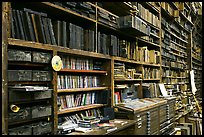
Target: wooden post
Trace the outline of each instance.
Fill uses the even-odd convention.
[[[2,135],[7,135],[8,133],[8,84],[7,79],[8,61],[8,55],[7,51],[8,45],[8,37],[10,37],[10,3],[8,2],[2,2]]]
[[[53,134],[57,135],[55,134],[57,134],[58,124],[58,111],[57,98],[57,94],[58,96],[57,91],[57,71],[56,73],[53,69],[53,79],[52,83],[53,87],[53,104],[52,102],[53,106],[53,119],[54,117],[53,124]],[[57,55],[57,51],[55,50],[53,50],[53,56]]]

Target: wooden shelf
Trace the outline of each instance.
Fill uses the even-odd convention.
[[[51,64],[45,63],[36,63],[21,61],[8,61],[8,65],[17,66],[23,66],[36,67],[46,67],[50,65]]]
[[[96,58],[109,59],[110,59],[112,58],[108,55],[106,55],[99,53],[92,52],[86,51],[75,49],[70,49],[68,48],[55,45],[52,45],[40,43],[29,41],[20,40],[18,39],[8,38],[8,44],[11,46],[17,46],[29,48],[36,49],[40,49],[44,50],[53,51],[53,50],[58,52],[71,54],[74,55],[84,56]]]
[[[145,45],[151,46],[155,48],[160,48],[160,45],[152,42],[150,42],[146,40],[141,38],[137,38],[139,42],[137,43],[142,42],[140,43],[145,43]]]
[[[8,123],[8,126],[12,126],[20,124],[25,124],[31,122],[35,122],[45,120],[47,119],[48,122],[48,117],[51,118],[51,116],[43,116],[45,117],[34,118],[26,120],[22,120],[10,123]]]
[[[160,79],[143,79],[143,81],[160,81]]]
[[[103,8],[104,8],[113,13],[119,16],[125,16],[130,14],[131,12],[129,11],[133,10],[132,11],[136,10],[130,5],[126,2],[100,2],[103,4]]]
[[[151,64],[143,62],[139,62],[134,60],[126,59],[128,58],[118,57],[113,57],[114,60],[117,61],[125,62],[130,63],[141,65],[148,66],[156,67],[160,67],[160,64]]]
[[[150,10],[149,11],[153,12],[153,13],[158,15],[160,13],[159,9],[155,8],[155,6],[154,6],[148,2],[138,2],[141,4],[146,8]]]
[[[146,66],[159,67],[160,67],[160,64],[149,64],[144,62],[142,63],[145,67]]]
[[[51,84],[51,81],[8,81],[8,85],[22,84],[29,85],[40,85]]]
[[[126,81],[134,81],[132,82],[137,81],[142,81],[142,79],[114,79],[115,82]]]
[[[67,108],[60,111],[58,111],[58,115],[63,114],[74,112],[86,110],[90,109],[97,108],[105,106],[104,104],[89,104],[91,105],[81,106],[71,108]]]
[[[91,91],[104,90],[108,89],[108,87],[90,87],[88,88],[80,88],[66,89],[58,89],[57,92],[58,93],[73,92],[81,92],[84,91],[82,92],[87,91]]]
[[[176,35],[174,33],[170,32],[171,35],[183,42],[187,44],[188,42],[184,40]]]
[[[193,26],[194,25],[181,11],[180,13],[181,17],[186,20]]]
[[[157,35],[152,33],[150,33],[150,35],[158,39],[159,39],[161,38]]]
[[[61,69],[61,70],[57,72],[61,72],[74,73],[92,73],[99,74],[103,74],[107,75],[107,71],[97,70],[83,70],[71,69],[63,68],[65,69]]]
[[[114,62],[115,61],[118,61],[130,63],[141,65],[143,63],[136,61],[125,58],[121,57],[113,57]]]
[[[92,23],[96,23],[96,20],[90,18],[79,14],[66,8],[59,6],[49,2],[42,2],[38,3],[34,2],[36,3],[30,3],[33,5],[37,5],[35,4],[39,5],[38,7],[42,6],[43,9],[45,9],[49,10],[49,13],[61,13],[60,16],[61,14],[65,17],[66,15],[66,17],[68,16],[69,18],[73,18],[79,20],[77,19],[81,19],[81,21],[86,22]]]
[[[171,40],[171,42],[184,49],[185,49],[187,48]]]

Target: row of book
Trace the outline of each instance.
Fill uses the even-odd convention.
[[[100,85],[100,80],[98,76],[83,76],[67,75],[58,75],[57,86],[58,89],[65,89],[80,88],[96,87],[99,87]]]
[[[128,68],[128,67],[127,65],[127,69],[124,63],[115,62],[114,65],[114,78],[117,79],[141,79],[142,73],[139,69],[135,68]]]
[[[88,3],[86,2],[53,2],[54,4],[60,6],[64,8],[72,11],[79,14],[90,18],[95,19],[95,7],[94,7]]]
[[[111,14],[105,10],[101,8],[98,8],[97,12],[98,14],[98,21],[109,26],[116,28],[118,28],[118,21],[119,17],[113,14]]]
[[[58,102],[56,103],[61,104],[60,110],[67,109],[65,108],[70,108],[79,106],[83,106],[91,104],[94,104],[96,102],[95,97],[96,92],[95,94],[95,92],[92,92],[88,93],[79,94],[73,95],[75,94],[66,95],[58,96]]]
[[[159,36],[157,34],[153,34],[156,35],[156,37],[151,35],[150,36],[142,36],[140,37],[142,39],[155,44],[158,44],[159,45],[160,43],[159,43]],[[158,37],[157,36],[158,36]]]
[[[102,70],[102,64],[103,66],[102,62],[96,61],[95,61],[92,59],[79,58],[78,56],[78,58],[67,56],[61,56],[61,57],[63,64],[62,68],[70,69],[79,70]]]
[[[185,49],[178,46],[174,43],[171,42],[170,47],[170,48],[175,49],[180,52],[182,52],[186,53],[185,56],[187,54],[185,50],[183,50]]]
[[[50,18],[48,18],[46,13],[39,12],[35,11],[25,8],[21,9],[23,10],[12,9],[11,14],[11,34],[12,38],[22,39],[23,40],[37,42],[48,44],[56,45],[56,40],[55,40],[53,28],[52,23]]]
[[[80,106],[84,106],[92,104],[107,104],[108,102],[108,98],[110,97],[108,97],[110,93],[109,92],[111,91],[107,90],[102,90],[104,91],[96,91],[85,93],[80,93],[64,95],[61,95],[57,97],[57,104],[60,105],[59,111],[61,111],[66,110],[66,109]]]
[[[170,66],[176,68],[183,69],[187,68],[187,65],[182,63],[176,62],[172,62],[171,61]]]
[[[185,71],[179,71],[167,69],[163,69],[162,72],[162,76],[166,77],[170,76],[171,77],[186,77],[187,76],[187,72]]]
[[[144,70],[143,80],[144,79],[159,79],[160,77],[160,70],[156,68],[145,67]]]
[[[160,62],[160,52],[155,50],[150,50],[146,47],[138,47],[138,51],[137,54],[138,58],[137,58],[138,60],[136,61],[147,62],[153,64],[159,64]]]
[[[160,14],[158,14],[156,15],[149,11],[149,9],[147,9],[143,6],[141,5],[143,4],[138,3],[137,6],[138,11],[139,9],[138,16],[139,16],[146,21],[150,23],[159,28],[160,27],[160,23],[158,15]]]
[[[162,48],[161,53],[162,57],[165,57],[170,59],[171,60],[177,61],[176,60],[176,56],[170,53],[163,49]]]
[[[128,16],[123,16],[119,18],[119,27],[122,28],[132,28],[144,33],[144,34],[149,36],[150,34],[150,29],[151,29],[149,25],[143,20],[140,18],[136,16],[130,15],[126,15]]]
[[[170,63],[168,59],[164,58],[162,58],[162,63],[161,61],[162,66],[170,66]]]

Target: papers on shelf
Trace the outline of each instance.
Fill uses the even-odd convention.
[[[163,83],[160,83],[159,86],[161,92],[164,97],[167,97],[168,95],[165,87]]]
[[[83,132],[83,133],[91,131],[91,128],[79,127],[78,127],[74,129],[76,130],[74,131]]]
[[[194,70],[191,70],[190,73],[191,87],[192,92],[195,96],[195,92],[197,91],[195,84],[194,77]]]

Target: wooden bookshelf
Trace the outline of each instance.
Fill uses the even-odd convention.
[[[66,69],[62,69],[59,71],[57,72],[61,72],[74,73],[91,73],[102,74],[107,75],[107,71],[97,70],[78,70],[74,69],[76,70],[72,69],[68,69],[64,68]]]
[[[168,2],[167,10],[164,2],[158,2],[154,3],[146,2],[84,2],[90,6],[93,11],[92,16],[88,13],[82,12],[65,5],[52,2],[26,2],[23,4],[16,2],[3,2],[2,5],[2,98],[2,135],[8,135],[8,129],[12,127],[17,127],[20,125],[26,125],[38,121],[51,121],[53,126],[51,134],[57,135],[58,118],[63,117],[64,114],[69,115],[93,109],[102,109],[105,107],[113,107],[117,106],[114,102],[114,94],[118,85],[137,85],[138,91],[138,98],[143,98],[143,83],[163,83],[169,89],[175,88],[174,85],[182,86],[186,84],[188,90],[175,92],[176,96],[180,95],[190,90],[190,84],[188,80],[189,77],[184,75],[178,75],[183,77],[175,77],[176,75],[168,74],[162,74],[162,70],[168,71],[183,72],[195,70],[195,81],[198,91],[202,96],[202,75],[202,54],[198,51],[202,51],[202,32],[200,32],[202,24],[200,15],[196,15],[193,11],[189,14],[191,20],[187,17],[175,2]],[[55,44],[48,44],[47,37],[44,43],[34,41],[24,40],[21,38],[17,38],[17,34],[13,34],[13,30],[15,30],[18,25],[13,28],[12,23],[15,19],[11,18],[12,9],[23,11],[24,7],[34,11],[32,14],[38,15],[34,12],[47,14],[45,18],[50,19],[52,24],[54,20],[62,21],[74,24],[75,29],[89,30],[93,31],[93,41],[90,40],[94,46],[93,50],[91,49],[82,49],[86,47],[74,48],[76,47],[69,48],[69,41],[66,46]],[[8,97],[8,86],[18,85],[29,85],[48,86],[53,89],[52,98],[47,100],[42,100],[27,102],[15,102],[21,105],[30,104],[34,105],[40,102],[49,102],[52,107],[52,116],[45,117],[28,121],[22,121],[15,123],[8,123],[9,104]],[[56,55],[60,56],[64,56],[97,61],[102,63],[101,70],[83,70],[63,68],[59,71],[55,71],[51,68],[51,64],[20,61],[8,61],[8,49],[14,49],[38,51],[50,53],[52,57]],[[83,93],[86,94],[90,92],[100,93],[104,91],[110,91],[110,96],[108,96],[109,104],[93,104],[64,109],[58,112],[58,96],[62,95]],[[52,80],[48,81],[8,81],[7,75],[8,69],[13,68],[18,69],[21,67],[26,69],[29,68],[40,69],[44,70],[48,69],[51,73]],[[58,76],[62,75],[85,76],[94,76],[99,77],[99,87],[88,86],[88,88],[58,89]],[[145,29],[137,28],[120,28],[117,19],[127,15],[134,15],[145,23],[151,31],[147,34]],[[98,46],[102,43],[109,42],[107,36],[114,35],[117,39],[117,48],[121,48],[121,41],[126,41],[126,53],[131,54],[125,57],[119,53],[116,55],[111,55],[110,47],[107,46],[106,53]],[[114,78],[114,63],[125,63],[125,69],[135,69],[135,72],[141,74],[142,78],[128,79],[124,79]],[[159,63],[157,64],[140,61],[137,56],[140,51],[139,47],[147,47],[147,52],[154,50],[159,52]],[[104,12],[104,16],[107,14],[113,18],[109,18],[107,23],[99,22],[100,15],[100,11]],[[149,77],[142,77],[146,74],[150,75],[148,71],[156,71],[159,70],[159,77],[145,79]],[[169,35],[169,44],[163,43],[162,30]],[[169,8],[173,10],[179,10],[179,16],[175,18]],[[86,44],[90,46],[84,34],[84,38],[80,44]],[[192,10],[188,3],[184,3],[185,10]],[[163,17],[170,26],[165,26],[162,22]],[[138,8],[139,3],[145,10],[140,12]],[[98,32],[105,35],[98,39]],[[176,118],[176,120],[187,114],[185,113]],[[129,48],[132,43],[135,44],[133,49]],[[151,14],[152,18],[149,18],[146,13]],[[116,24],[113,23],[114,17],[116,18]],[[171,81],[162,82],[167,78]],[[176,28],[170,27],[173,23]],[[51,36],[52,31],[48,30]],[[184,31],[181,35],[180,30]],[[153,55],[157,56],[156,51]],[[38,31],[39,23],[36,30]],[[165,49],[165,53],[161,52]],[[165,61],[164,66],[162,61]],[[190,31],[188,28],[190,24]],[[146,68],[150,70],[143,70]],[[73,32],[77,35],[78,33]],[[21,34],[19,30],[19,35]],[[87,37],[92,37],[88,35]],[[53,43],[51,38],[51,43]]]
[[[58,111],[58,115],[68,113],[79,111],[91,109],[102,107],[105,105],[103,104],[90,104],[90,105],[75,107],[71,108],[63,109],[60,111]]]
[[[58,93],[69,92],[78,92],[87,91],[91,91],[104,90],[109,88],[107,87],[91,87],[89,88],[80,88],[66,89],[58,89],[57,91]]]

